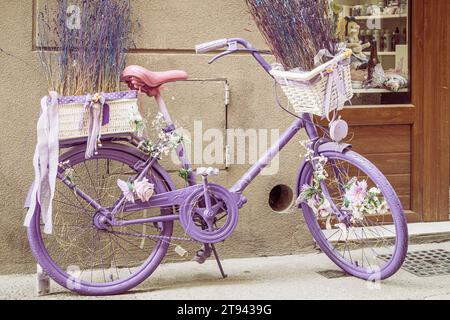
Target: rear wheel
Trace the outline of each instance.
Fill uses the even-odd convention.
[[[173,229],[173,221],[154,224],[144,224],[116,227],[107,226],[104,230],[98,227],[98,215],[90,205],[57,178],[56,190],[53,206],[53,234],[45,234],[41,222],[40,211],[38,207],[28,230],[29,241],[35,257],[47,273],[59,284],[73,291],[88,295],[106,295],[122,293],[134,287],[150,276],[164,258],[168,248]],[[104,207],[112,207],[121,194],[117,184],[117,179],[125,180],[136,175],[134,165],[142,159],[123,150],[117,146],[113,149],[100,148],[97,155],[88,160],[84,159],[84,151],[70,156],[61,155],[61,162],[65,162],[72,172],[71,178],[78,188],[100,203]],[[120,212],[115,216],[121,220],[128,220],[154,216],[172,214],[172,208],[153,208],[140,211],[128,212]],[[155,185],[155,194],[170,191],[170,187],[163,178],[159,167],[150,169],[147,179]]]
[[[327,159],[322,161],[323,165],[322,175],[318,178],[311,162],[306,162],[302,170],[298,185],[298,195],[302,194],[301,205],[307,225],[315,240],[325,254],[337,265],[349,274],[363,279],[374,280],[380,280],[392,276],[401,266],[406,256],[408,240],[406,221],[401,204],[394,190],[382,173],[371,163],[360,155],[352,151],[348,151],[344,153],[334,152],[325,152],[321,155]]]

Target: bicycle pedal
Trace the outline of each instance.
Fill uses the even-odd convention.
[[[206,259],[210,257],[212,252],[211,248],[207,245],[204,244],[199,250],[197,250],[196,254],[193,259],[195,261],[200,264],[203,264],[206,260]]]
[[[196,173],[197,175],[206,176],[218,176],[219,174],[219,170],[218,168],[206,167],[199,167],[198,169],[197,167]]]

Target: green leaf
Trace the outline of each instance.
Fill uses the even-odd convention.
[[[130,191],[134,191],[134,184],[128,181],[127,184],[128,187]]]

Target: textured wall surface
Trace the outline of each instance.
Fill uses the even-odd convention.
[[[186,127],[191,129],[194,120],[203,120],[203,131],[210,126],[224,129],[225,123],[228,128],[280,129],[280,133],[293,120],[275,106],[273,99],[273,82],[250,56],[242,54],[227,57],[212,65],[206,64],[213,54],[196,55],[192,47],[198,43],[225,37],[244,37],[261,49],[265,49],[264,43],[246,10],[244,0],[133,0],[134,11],[141,24],[141,33],[135,36],[137,48],[128,58],[128,63],[139,64],[153,70],[185,69],[191,77],[205,80],[171,84],[164,93],[173,117]],[[0,273],[22,272],[34,270],[34,262],[26,237],[26,231],[22,224],[24,216],[23,202],[33,177],[32,156],[36,140],[35,127],[39,109],[39,100],[47,91],[45,80],[39,69],[37,53],[33,51],[33,15],[39,6],[39,1],[23,0],[0,0],[0,154],[0,194]],[[294,187],[296,170],[301,161],[299,141],[304,138],[300,134],[282,152],[280,158],[280,172],[276,175],[258,177],[245,193],[250,202],[240,211],[240,222],[233,236],[219,247],[222,257],[235,257],[289,254],[312,248],[312,241],[299,210],[294,209],[288,214],[273,213],[268,206],[268,195],[272,187],[280,183]],[[233,164],[226,170],[223,164],[218,166],[224,169],[217,181],[230,187],[250,166]],[[223,100],[223,85],[226,80],[230,86],[231,101],[225,114]],[[154,109],[154,102],[148,101],[150,107]],[[179,179],[173,174],[175,180],[180,184]]]

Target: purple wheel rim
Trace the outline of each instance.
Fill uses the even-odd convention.
[[[360,155],[352,151],[348,151],[344,153],[329,151],[322,153],[326,158],[346,161],[362,170],[370,178],[375,182],[380,189],[389,205],[395,226],[396,233],[395,242],[395,247],[391,258],[381,269],[376,271],[379,280],[385,279],[393,275],[402,265],[406,256],[408,243],[408,236],[406,219],[400,201],[392,187],[382,173],[369,161]],[[314,213],[310,207],[306,204],[302,202],[301,206],[307,225],[314,239],[323,251],[333,262],[347,273],[362,279],[373,279],[374,273],[352,264],[334,251],[333,247],[328,241],[321,229]],[[308,163],[304,163],[299,172],[299,177],[297,183],[297,195],[299,195],[302,186],[310,181],[312,174],[312,166]]]
[[[40,224],[40,211],[38,207],[34,219],[28,230],[28,237],[31,249],[35,257],[44,270],[49,274],[51,278],[64,287],[84,295],[110,295],[123,293],[136,286],[150,276],[159,265],[163,259],[168,249],[169,243],[159,240],[145,262],[129,277],[111,282],[99,283],[93,283],[81,280],[74,287],[70,285],[73,281],[70,275],[61,268],[56,263],[49,255],[42,238]],[[106,158],[124,163],[131,166],[137,162],[145,159],[145,155],[137,156],[137,152],[129,153],[130,148],[119,144],[109,143],[99,150],[99,157]],[[155,191],[160,192],[170,191],[173,185],[169,179],[167,174],[156,162],[151,172],[160,178],[155,183]],[[84,159],[84,148],[80,148],[80,152],[68,152],[60,157],[61,162],[69,159],[75,163],[81,159]],[[173,226],[173,221],[164,222],[164,227],[161,235],[167,237],[172,236]],[[161,212],[162,215],[172,214],[172,210],[162,209]]]

